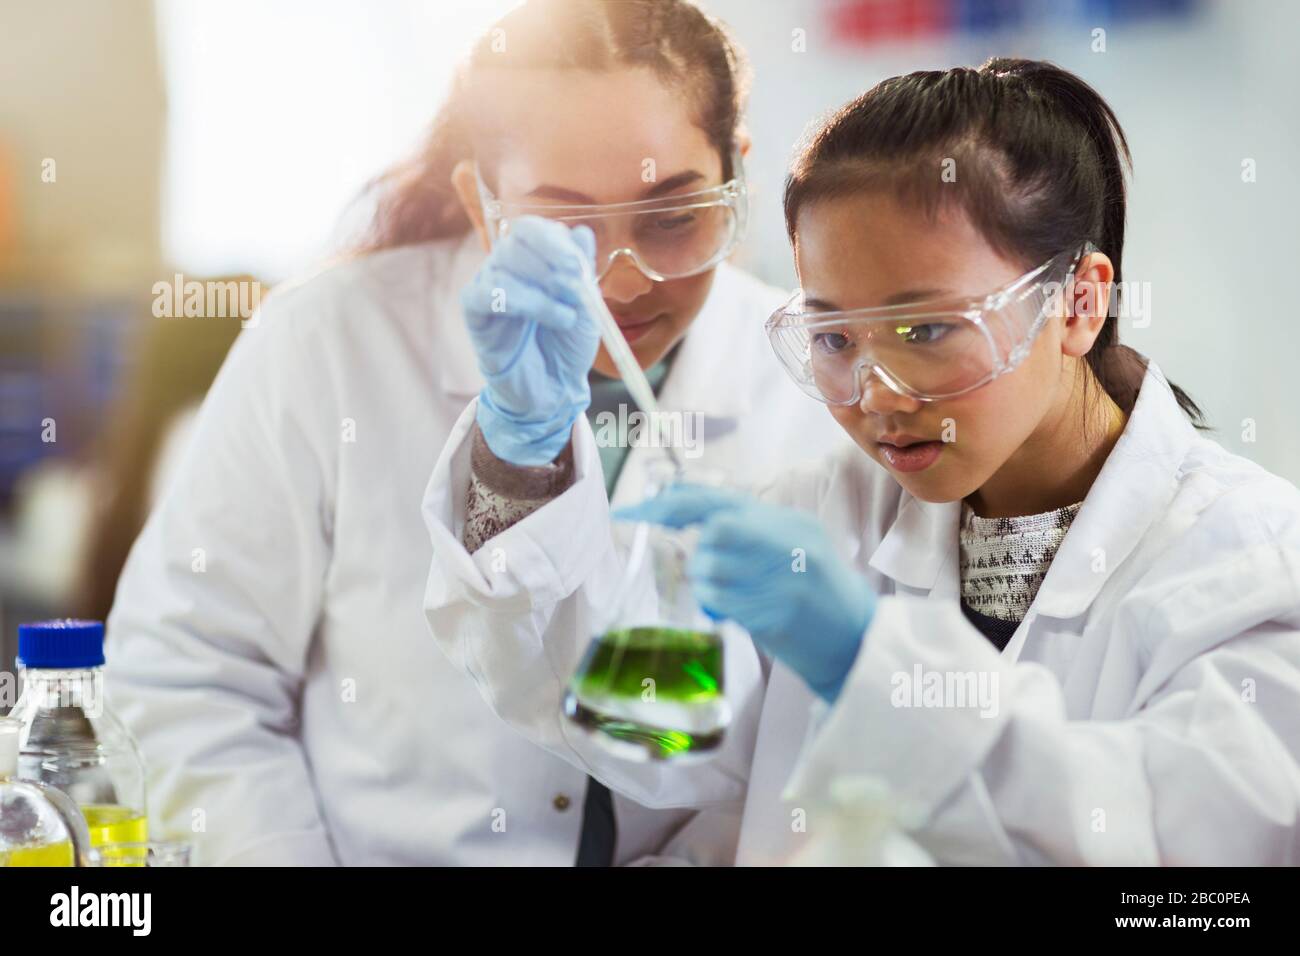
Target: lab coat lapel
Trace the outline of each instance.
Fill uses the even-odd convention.
[[[1177,472],[1195,438],[1195,431],[1182,413],[1163,374],[1153,362],[1148,367],[1131,416],[1068,531],[1029,610],[1031,615],[1069,618],[1084,614],[1106,583],[1137,546],[1175,493]]]
[[[897,516],[868,561],[869,566],[903,587],[898,592],[952,599],[959,594],[957,563],[958,531],[961,502],[927,503],[904,492]]]

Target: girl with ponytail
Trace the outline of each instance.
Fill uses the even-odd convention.
[[[756,740],[738,852],[741,862],[876,860],[881,816],[892,812],[927,854],[943,863],[1183,864],[1297,864],[1300,847],[1300,492],[1206,438],[1198,407],[1149,360],[1119,343],[1117,322],[1125,228],[1126,141],[1113,110],[1083,80],[1046,62],[994,58],[979,68],[916,73],[885,80],[817,125],[793,161],[783,202],[802,289],[765,324],[774,352],[802,392],[824,404],[858,448],[788,474],[755,496],[680,485],[622,515],[700,531],[690,575],[697,598],[714,616],[734,620],[775,660],[761,705],[737,701],[739,740]],[[654,798],[633,774],[607,763],[596,772],[641,799]],[[555,568],[575,566],[558,541],[547,552]],[[601,592],[585,583],[570,600],[598,605]]]

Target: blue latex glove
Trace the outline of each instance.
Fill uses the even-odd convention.
[[[576,289],[582,278],[579,257],[594,261],[595,238],[585,225],[572,230],[558,222],[531,216],[512,221],[510,232],[498,242],[461,296],[464,316],[486,385],[479,398],[476,420],[490,449],[497,457],[518,465],[548,465],[567,445],[574,422],[591,403],[588,375],[600,344],[596,319],[582,310]]]
[[[876,598],[868,582],[852,570],[836,552],[821,524],[807,512],[767,504],[734,492],[681,483],[638,505],[616,510],[616,519],[647,521],[673,528],[700,525],[698,548],[687,569],[697,601],[712,617],[732,619],[745,628],[760,647],[798,673],[813,691],[831,704],[835,701],[857,655],[861,641],[874,613]],[[796,550],[802,548],[802,564]]]

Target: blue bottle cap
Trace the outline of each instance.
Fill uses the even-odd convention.
[[[46,669],[85,668],[101,666],[105,663],[103,650],[104,626],[102,622],[88,620],[61,619],[20,624],[18,630],[18,646],[17,665],[31,669]]]

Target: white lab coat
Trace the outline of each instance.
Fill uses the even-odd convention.
[[[586,777],[572,765],[528,743],[498,719],[430,637],[421,606],[432,555],[419,512],[438,451],[482,383],[459,308],[459,294],[483,258],[474,241],[428,243],[339,264],[294,287],[277,289],[238,340],[199,413],[193,435],[127,563],[108,625],[107,690],[146,755],[154,831],[177,831],[198,841],[201,862],[331,864],[573,864],[579,839]],[[702,462],[745,472],[776,472],[793,444],[817,451],[843,440],[825,414],[780,385],[759,329],[784,294],[724,265],[663,386],[664,403],[705,413]],[[672,844],[706,825],[689,810],[644,809],[618,798],[619,860],[686,853]],[[632,453],[623,474],[637,478],[646,448]]]
[[[1300,491],[1198,434],[1182,416],[1158,368],[1152,365],[1128,424],[1084,502],[1022,624],[1001,654],[964,619],[959,607],[958,503],[932,504],[915,499],[856,448],[792,472],[764,492],[764,498],[816,512],[850,561],[882,598],[842,694],[829,712],[788,669],[775,665],[761,706],[742,700],[735,748],[716,766],[645,769],[608,758],[556,718],[553,706],[518,691],[526,679],[515,670],[544,656],[558,675],[570,672],[582,648],[574,622],[593,611],[617,559],[593,471],[595,452],[589,430],[575,435],[579,479],[571,489],[468,556],[445,522],[455,505],[466,449],[467,412],[440,459],[424,505],[436,552],[427,602],[441,634],[455,621],[459,642],[447,648],[481,685],[485,696],[521,732],[649,805],[723,800],[745,783],[733,765],[754,747],[737,862],[855,861],[864,853],[844,835],[906,826],[923,849],[941,863],[1221,864],[1300,863]],[[483,552],[494,547],[525,555],[532,564],[514,577],[488,572]],[[947,698],[912,694],[905,679],[924,689],[933,672],[954,688]],[[992,694],[983,702],[954,696],[966,674]],[[867,794],[872,807],[853,806],[853,794]],[[757,740],[742,722],[758,716]]]

